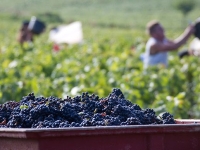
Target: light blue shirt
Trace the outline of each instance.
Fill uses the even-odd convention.
[[[155,54],[150,54],[150,49],[152,45],[158,42],[156,39],[151,37],[148,41],[146,45],[146,48],[143,60],[144,64],[144,69],[148,68],[148,66],[151,66],[159,64],[163,64],[165,66],[169,65],[168,64],[168,53],[166,52],[159,52]],[[166,38],[163,42],[163,43],[167,42]]]

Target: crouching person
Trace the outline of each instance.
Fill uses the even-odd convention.
[[[24,21],[21,26],[21,27],[19,31],[18,39],[17,39],[20,44],[23,45],[24,42],[33,42],[33,35],[32,31],[28,29],[29,21]]]
[[[24,42],[33,42],[33,38],[35,35],[39,35],[44,32],[44,31],[46,27],[44,23],[36,18],[37,17],[33,16],[30,21],[25,21],[23,22],[19,32],[18,39],[18,40],[21,45],[23,45]]]

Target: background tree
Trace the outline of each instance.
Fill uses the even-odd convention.
[[[190,11],[191,12],[193,10],[196,4],[195,0],[178,0],[174,1],[174,7],[182,13],[184,18],[186,19],[186,18]]]

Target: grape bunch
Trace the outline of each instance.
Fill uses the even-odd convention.
[[[160,116],[156,116],[154,109],[141,109],[139,105],[131,103],[130,101],[125,99],[124,95],[120,89],[114,88],[110,94],[106,97],[102,98],[94,94],[89,95],[86,91],[80,95],[73,97],[68,96],[64,99],[59,98],[52,96],[46,98],[41,96],[42,97],[35,97],[34,93],[31,93],[23,97],[19,102],[11,101],[5,103],[0,105],[0,128],[55,128],[78,127],[101,126],[121,126],[132,125],[171,124],[175,124],[175,122],[172,115],[167,112],[164,113]]]

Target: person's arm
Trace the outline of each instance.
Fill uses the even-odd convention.
[[[161,51],[163,52],[175,50],[177,49],[187,41],[190,36],[194,31],[194,27],[195,26],[191,25],[189,26],[185,29],[185,30],[178,38],[173,41],[169,41],[165,43],[158,42],[152,45],[150,49],[150,54],[154,54],[158,52],[162,52]]]

